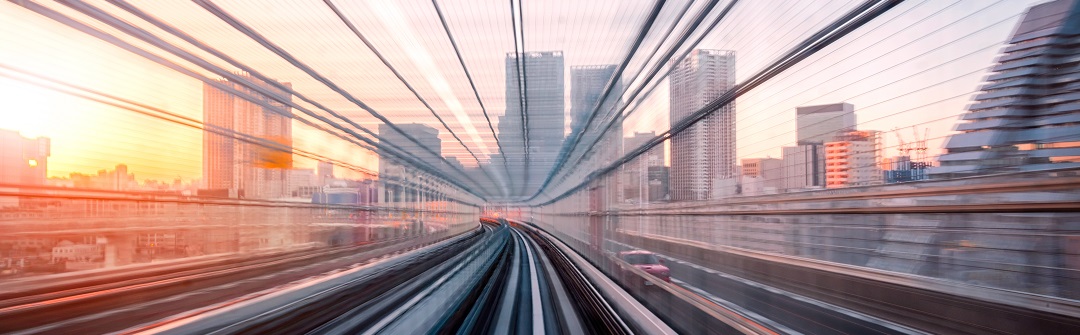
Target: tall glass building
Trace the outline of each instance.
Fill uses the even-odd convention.
[[[508,53],[505,60],[506,78],[506,113],[499,118],[499,127],[500,140],[506,156],[508,174],[512,185],[511,196],[529,196],[539,188],[547,173],[552,167],[565,138],[565,76],[564,59],[561,51],[547,51],[543,52]],[[502,159],[491,159],[495,164],[499,164]]]

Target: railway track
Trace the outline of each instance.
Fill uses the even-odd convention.
[[[408,251],[443,238],[435,235],[411,240],[392,240],[363,245],[272,254],[259,257],[233,257],[124,272],[112,272],[93,277],[32,285],[0,293],[0,329],[0,333],[53,333],[58,330],[97,333],[115,331],[156,320],[189,310],[219,303],[346,267],[371,261],[384,256]]]
[[[569,258],[546,237],[536,233],[530,227],[516,226],[505,221],[489,222],[483,225],[482,231],[467,237],[454,239],[342,273],[340,278],[228,308],[175,324],[164,323],[131,332],[235,334],[288,333],[325,334],[388,334],[411,333],[467,334],[482,333],[515,334],[632,334],[637,332],[594,286]]]

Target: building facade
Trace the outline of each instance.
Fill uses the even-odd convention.
[[[585,124],[591,113],[596,109],[599,120],[594,120],[594,125],[605,116],[611,114],[611,109],[617,105],[611,102],[618,101],[622,90],[621,80],[615,80],[607,99],[600,108],[596,108],[596,104],[604,95],[605,89],[615,73],[617,66],[613,64],[607,65],[596,65],[576,66],[570,67],[571,79],[571,131],[579,131]]]
[[[813,106],[797,107],[797,144],[822,144],[829,141],[842,132],[854,130],[856,126],[856,118],[853,105],[848,103],[836,103],[830,104]]]
[[[855,130],[856,124],[856,118],[853,104],[843,103],[838,103],[810,106],[796,107],[797,138],[796,146],[782,148],[784,158],[781,188],[785,190],[801,190],[821,188],[826,186],[825,163],[825,143],[834,140],[836,136],[847,131]]]
[[[242,97],[208,84],[203,85],[203,105],[204,123],[209,129],[203,132],[203,179],[205,187],[212,190],[227,190],[230,196],[257,199],[281,198],[288,195],[289,164],[282,164],[280,157],[291,162],[291,108],[280,100],[291,99],[291,94],[276,85],[272,85],[249,76],[243,76],[247,80],[274,93],[275,97],[268,97],[237,83],[222,78],[218,83],[243,93]],[[292,86],[288,83],[278,83],[287,88]]]
[[[781,185],[783,190],[790,191],[794,191],[819,188],[825,187],[825,163],[824,146],[821,144],[807,144],[790,147],[782,147],[783,158],[782,181]]]
[[[1080,45],[1074,42],[1080,34],[1080,1],[1068,0],[1056,0],[1031,7],[1020,21],[981,89],[955,129],[961,133],[950,136],[945,143],[946,154],[939,156],[940,166],[929,169],[931,178],[951,178],[984,174],[1072,167],[1080,166],[1080,78],[1076,74],[1080,69],[1080,61],[1075,55],[1080,54]]]
[[[842,188],[846,187],[875,185],[883,183],[883,175],[879,165],[879,156],[881,152],[881,131],[850,131],[837,136],[834,141],[824,143],[825,155],[825,188]]]
[[[741,160],[742,185],[742,195],[748,195],[771,194],[779,192],[783,186],[783,160],[775,158],[750,158]]]
[[[716,189],[720,180],[735,179],[735,104],[731,103],[713,112],[692,126],[672,136],[671,145],[670,194],[673,201],[704,200],[725,192]],[[710,102],[735,86],[735,51],[698,49],[693,51],[683,60],[675,64],[670,79],[670,123],[674,125],[689,117]]]

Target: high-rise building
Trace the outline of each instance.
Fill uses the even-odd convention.
[[[880,131],[849,131],[836,136],[834,140],[825,143],[825,162],[826,188],[839,188],[857,186],[877,185],[883,183],[883,175],[879,163],[879,156],[882,150]]]
[[[962,132],[951,136],[944,142],[947,153],[939,157],[940,166],[930,168],[930,178],[949,178],[982,174],[1073,167],[1080,166],[1080,95],[1077,90],[1080,85],[1080,78],[1074,74],[1080,71],[1080,64],[1074,55],[1080,54],[1080,45],[1075,43],[1076,36],[1080,34],[1080,0],[1056,0],[1031,7],[1020,21],[984,85],[955,130]]]
[[[617,68],[617,65],[589,65],[585,66],[571,66],[571,131],[578,131],[583,127],[596,106],[599,99],[603,97],[604,89],[611,80]],[[597,109],[597,119],[601,120],[612,113],[611,109],[617,105],[611,102],[618,101],[622,90],[621,81],[616,80],[604,105]],[[598,120],[593,120],[595,125]]]
[[[507,53],[505,61],[506,113],[499,118],[499,138],[506,156],[507,163],[506,170],[516,189],[510,190],[512,196],[529,196],[538,189],[552,167],[565,138],[565,71],[562,51],[547,51],[543,52]],[[520,74],[524,67],[524,77]],[[502,161],[496,157],[492,161]],[[527,156],[529,160],[527,166],[525,160]]]
[[[270,156],[292,156],[287,150],[291,145],[291,108],[278,99],[291,99],[291,94],[269,83],[244,75],[245,79],[273,93],[276,99],[261,94],[238,83],[223,79],[217,82],[247,94],[242,97],[204,83],[203,104],[204,122],[207,126],[237,135],[223,134],[213,131],[204,131],[203,148],[203,178],[207,189],[227,190],[230,196],[264,199],[285,197],[289,196],[288,183],[290,166],[278,166],[281,162],[266,163]],[[288,83],[279,83],[287,88],[292,86]],[[244,137],[251,141],[241,141],[238,136]],[[272,106],[265,108],[260,102]]]
[[[724,194],[713,188],[719,187],[721,179],[735,179],[735,103],[730,103],[711,113],[697,123],[672,137],[671,148],[670,189],[671,199],[677,201],[710,199],[714,194]],[[693,51],[683,60],[675,64],[670,77],[670,122],[674,125],[692,115],[708,103],[734,87],[735,81],[735,52],[724,50],[700,50]]]
[[[846,102],[814,106],[797,107],[797,144],[820,144],[830,141],[839,133],[856,129],[856,118],[853,105]]]
[[[29,138],[23,137],[19,132],[0,129],[0,183],[4,184],[27,185],[32,185],[36,186],[45,185],[48,162],[47,161],[50,154],[50,139],[45,137]]]
[[[591,172],[608,165],[623,156],[622,122],[615,122],[603,138],[597,142],[597,138],[607,122],[611,121],[622,105],[621,101],[622,81],[614,77],[617,65],[608,65],[596,65],[574,66],[570,68],[571,78],[571,135],[575,132],[580,136],[578,147],[585,147],[596,141],[596,145],[606,149],[593,152],[573,168]],[[616,201],[624,201],[623,178],[613,178],[604,184],[608,191],[607,198]],[[606,87],[611,80],[615,80],[606,99],[601,103]],[[584,129],[589,117],[595,111],[594,120],[588,129]],[[598,102],[602,104],[597,108]]]

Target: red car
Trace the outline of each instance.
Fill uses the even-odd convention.
[[[630,251],[619,252],[618,257],[624,261],[666,282],[670,282],[670,271],[654,253],[642,250],[634,250]],[[641,285],[648,286],[654,285],[646,279]],[[628,272],[625,278],[630,279],[636,277]]]

